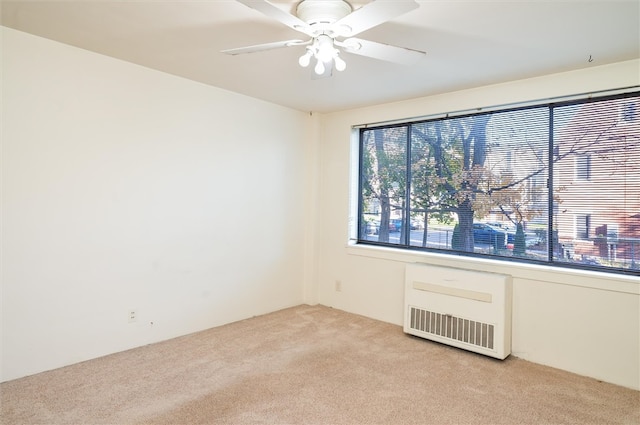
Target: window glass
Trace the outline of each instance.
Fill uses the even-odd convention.
[[[406,229],[403,225],[406,217],[406,193],[407,183],[406,179],[407,147],[407,126],[365,130],[361,135],[361,201],[360,238],[371,241],[398,244],[406,237]]]
[[[618,98],[554,108],[554,202],[554,222],[558,243],[554,250],[554,259],[561,262],[575,263],[604,267],[637,269],[640,261],[640,119],[630,111],[634,111],[638,102],[638,97],[630,98]],[[624,119],[620,121],[620,111],[625,111]],[[575,170],[575,179],[570,175]]]

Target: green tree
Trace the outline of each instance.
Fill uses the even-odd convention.
[[[427,193],[415,198],[416,204],[421,206],[425,212],[436,212],[440,214],[454,214],[458,217],[459,235],[459,249],[472,252],[474,248],[473,229],[475,199],[483,176],[487,145],[486,128],[491,116],[487,114],[452,120],[441,120],[414,126],[411,134],[422,141],[413,144],[429,147],[422,149],[427,160],[423,161],[422,179],[416,179],[423,185],[412,192]]]
[[[405,205],[404,200],[406,189],[406,142],[407,126],[366,131],[363,135],[363,202],[366,210],[373,209],[372,205],[375,201],[379,209],[379,230],[378,241],[388,243],[390,222],[392,211],[399,210],[404,218]],[[407,232],[406,226],[402,226],[402,232]]]

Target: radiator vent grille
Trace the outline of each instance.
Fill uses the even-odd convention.
[[[410,316],[410,327],[415,330],[439,336],[489,349],[494,349],[494,325],[453,316],[448,314],[443,314],[411,307]]]

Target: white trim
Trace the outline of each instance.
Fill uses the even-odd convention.
[[[350,165],[349,170],[350,174],[349,179],[349,196],[348,227],[348,236],[349,240],[353,240],[357,239],[358,233],[358,218],[360,174],[359,132],[354,128],[351,129],[350,146]]]
[[[352,255],[405,263],[422,262],[437,265],[451,266],[453,262],[464,262],[464,268],[475,270],[502,273],[511,275],[515,278],[588,288],[607,291],[640,295],[640,278],[634,276],[614,274],[587,270],[577,270],[541,265],[453,255],[427,252],[410,251],[402,249],[358,244],[351,242],[346,246],[347,254]]]

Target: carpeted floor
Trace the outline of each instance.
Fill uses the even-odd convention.
[[[512,357],[500,361],[406,335],[400,327],[321,306],[299,306],[190,335],[1,384],[1,424],[10,424],[582,424],[640,424],[640,392],[535,364]]]

